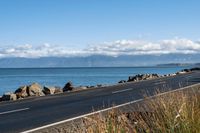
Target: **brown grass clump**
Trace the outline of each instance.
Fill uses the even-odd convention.
[[[106,113],[105,112],[88,117],[82,119],[82,124],[73,126],[77,128],[72,131],[90,133],[199,133],[200,131],[200,88],[196,89],[191,89],[186,91],[176,92],[168,94],[157,96],[159,97],[144,100],[143,104],[139,107],[141,111],[137,111],[133,110],[125,113],[121,113],[125,111],[114,109]]]

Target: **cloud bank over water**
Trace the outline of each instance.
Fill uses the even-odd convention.
[[[195,54],[200,52],[200,43],[187,39],[183,39],[177,38],[175,39],[167,40],[163,40],[155,42],[146,41],[140,40],[119,40],[111,42],[105,42],[100,44],[94,45],[89,46],[84,49],[73,49],[68,47],[46,44],[39,46],[35,47],[29,44],[22,45],[13,47],[1,47],[0,50],[0,56],[1,58],[8,57],[22,57],[29,58],[50,57],[69,57],[80,56],[101,55],[115,56],[126,55],[149,55],[147,54],[154,55],[169,54],[173,53],[186,54]]]

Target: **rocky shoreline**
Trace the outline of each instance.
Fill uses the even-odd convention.
[[[29,97],[36,97],[50,95],[59,94],[61,93],[74,91],[87,89],[92,88],[96,88],[104,86],[100,84],[95,86],[82,86],[76,87],[71,83],[73,82],[67,82],[63,88],[55,86],[54,87],[44,86],[41,85],[37,83],[34,83],[30,85],[27,85],[19,87],[15,92],[10,92],[6,93],[2,96],[0,96],[0,102],[3,101],[13,101],[26,98]],[[135,82],[152,79],[163,77],[176,76],[174,75],[182,74],[198,70],[200,70],[200,68],[193,68],[189,69],[185,69],[179,72],[171,74],[166,75],[150,74],[139,74],[134,76],[130,76],[129,75],[128,80],[122,80],[118,82],[119,84],[129,82]]]

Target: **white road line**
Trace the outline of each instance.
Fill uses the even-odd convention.
[[[31,108],[25,108],[21,109],[11,110],[10,111],[0,112],[0,115],[12,113],[17,112],[24,111],[29,109]]]
[[[90,116],[96,114],[107,111],[113,109],[121,107],[135,103],[139,102],[144,100],[144,99],[139,99],[134,101],[133,101],[122,104],[112,107],[107,108],[105,109],[90,113],[86,114],[71,118],[61,121],[57,122],[47,125],[36,128],[29,130],[21,132],[22,133],[29,133],[43,129],[57,125],[65,123],[71,121],[82,118]],[[153,98],[155,97],[164,95],[170,93],[183,90],[188,88],[198,86],[196,85],[200,86],[200,83],[199,83],[197,84],[196,84],[189,86],[174,90],[158,94],[158,95],[151,96],[147,98],[145,100]]]
[[[113,109],[121,107],[134,103],[138,102],[143,100],[144,99],[140,99],[130,102],[122,104],[112,107],[107,108],[105,109],[90,113],[83,115],[82,115],[75,117],[71,118],[61,121],[47,125],[33,129],[26,131],[20,133],[29,133],[43,129],[53,126],[61,124],[67,122],[82,118],[90,116],[96,114],[107,111]]]
[[[156,85],[167,83],[164,81],[163,82],[159,82],[153,84]]]
[[[133,90],[133,88],[127,88],[129,89],[125,89],[117,91],[112,92],[112,94],[120,93],[123,92]]]

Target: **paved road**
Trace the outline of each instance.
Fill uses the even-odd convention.
[[[27,99],[19,101],[9,102],[0,103],[0,133],[9,132],[19,132],[35,128],[56,122],[66,119],[92,112],[91,111],[94,109],[96,110],[112,106],[114,102],[115,106],[116,105],[139,99],[140,99],[145,95],[143,94],[153,95],[156,90],[163,92],[176,89],[190,85],[200,83],[200,72],[194,72],[186,74],[179,75],[172,77],[168,77],[145,81],[133,83],[120,84],[113,86],[94,89],[77,92],[65,93],[58,95]]]

